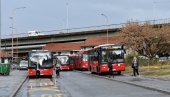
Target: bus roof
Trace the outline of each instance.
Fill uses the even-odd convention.
[[[96,46],[93,48],[96,48],[108,46],[122,46],[122,44],[103,44],[101,45]]]
[[[32,52],[38,52],[45,51],[49,51],[47,50],[32,50]]]
[[[55,54],[52,55],[55,56],[70,56],[68,55],[64,54],[66,55],[60,54],[61,55]]]

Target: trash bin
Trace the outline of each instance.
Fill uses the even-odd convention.
[[[10,73],[10,64],[2,63],[0,63],[0,74],[3,75],[9,75]]]

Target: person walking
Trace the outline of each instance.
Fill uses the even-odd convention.
[[[133,74],[133,76],[136,76],[136,73],[139,77],[139,71],[138,70],[139,66],[139,62],[137,58],[135,56],[132,61]]]
[[[60,75],[60,67],[61,65],[58,61],[55,68],[56,70],[56,77],[59,77]]]
[[[112,67],[112,62],[109,61],[108,63],[109,71],[109,79],[112,75],[114,78],[113,74]]]
[[[113,74],[113,70],[112,72],[113,66],[112,65],[112,61],[109,55],[108,59],[108,63],[109,73],[109,79],[112,75],[114,78]]]

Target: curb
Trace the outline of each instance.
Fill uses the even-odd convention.
[[[143,88],[150,90],[151,90],[163,93],[170,95],[170,92],[159,89],[146,86],[142,85],[140,85],[128,82],[124,81],[117,80],[115,79],[110,79],[114,81],[123,83],[135,86]]]
[[[25,81],[26,81],[28,77],[24,77],[26,78],[17,86],[16,85],[16,89],[11,93],[9,97],[15,97],[18,92],[22,86]]]
[[[124,81],[113,79],[105,77],[103,77],[98,75],[94,75],[89,73],[86,73],[82,71],[75,71],[77,72],[88,75],[93,76],[100,78],[101,78],[114,81],[121,83],[123,83],[135,86],[140,87],[146,89],[155,91],[163,93],[170,95],[170,92],[168,91],[163,90],[150,87],[136,84]]]

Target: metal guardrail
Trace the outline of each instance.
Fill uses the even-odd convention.
[[[42,47],[46,45],[44,44],[40,45],[35,45],[23,46],[14,46],[13,49],[18,49],[29,48]],[[1,47],[2,50],[11,50],[13,48],[11,47]]]
[[[44,34],[40,36],[46,35],[57,34],[67,33],[71,33],[75,32],[73,33],[79,32],[88,31],[103,30],[108,28],[111,29],[122,28],[123,24],[124,25],[128,23],[121,23],[119,24],[102,25],[98,26],[82,27],[78,28],[64,29],[58,30],[42,31],[37,31]],[[147,22],[149,22],[154,25],[155,24],[163,24],[170,23],[170,18],[166,18],[168,19],[159,19],[155,20],[141,21],[135,21],[140,23],[142,23],[140,24]],[[28,37],[28,33],[20,33],[19,34],[15,34],[14,33],[13,38],[25,37]],[[2,39],[11,38],[12,35],[4,35],[3,34]]]

